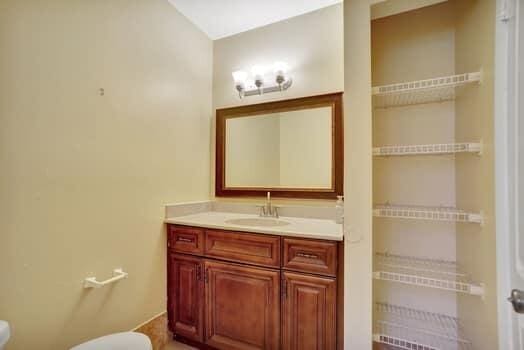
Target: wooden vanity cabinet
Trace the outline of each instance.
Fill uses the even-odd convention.
[[[342,343],[337,337],[342,325],[340,317],[337,321],[337,310],[342,307],[341,299],[336,297],[343,294],[337,277],[341,274],[338,257],[341,244],[337,242],[195,228],[168,224],[168,309],[169,327],[176,339],[201,349],[240,350],[268,349],[273,350],[329,350],[342,349]],[[195,236],[193,243],[198,243],[198,249],[189,242],[173,243],[189,234]]]

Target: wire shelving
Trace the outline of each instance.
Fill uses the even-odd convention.
[[[459,222],[483,224],[483,217],[482,213],[477,213],[469,212],[452,207],[438,206],[440,207],[418,206],[395,205],[386,203],[386,204],[374,205],[373,215],[376,217],[397,218],[401,219],[420,220],[446,221],[451,222]]]
[[[482,74],[480,72],[467,73],[448,76],[408,82],[377,86],[372,88],[374,106],[377,108],[383,108],[410,105],[429,103],[454,100],[456,87],[472,83],[480,83]]]
[[[482,154],[482,143],[447,143],[445,144],[434,144],[412,145],[393,145],[377,147],[373,148],[373,156],[398,156],[421,155],[440,155],[445,154],[468,153],[473,153]]]
[[[394,346],[402,349],[411,350],[471,350],[472,346],[471,342],[465,339],[462,334],[462,327],[458,319],[455,317],[387,303],[378,302],[375,304],[376,320],[374,326],[374,341]]]
[[[484,289],[483,285],[472,282],[467,274],[460,272],[456,262],[443,260],[430,259],[392,254],[385,252],[379,252],[375,254],[375,266],[373,275],[375,279],[430,288],[438,289],[480,296],[484,296]]]

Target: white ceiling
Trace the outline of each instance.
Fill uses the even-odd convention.
[[[229,36],[296,16],[342,2],[342,0],[167,0],[192,22],[204,32],[213,40]]]

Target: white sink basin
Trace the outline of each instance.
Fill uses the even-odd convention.
[[[267,218],[239,218],[237,219],[233,219],[225,220],[226,223],[235,225],[246,226],[271,227],[284,226],[289,225],[290,223],[279,219]]]

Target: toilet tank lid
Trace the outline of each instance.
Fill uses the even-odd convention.
[[[10,337],[10,329],[9,324],[5,321],[0,320],[0,347],[5,345],[9,339]]]

